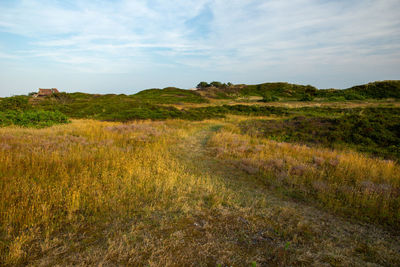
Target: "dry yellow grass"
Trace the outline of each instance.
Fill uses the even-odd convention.
[[[257,140],[235,134],[234,119],[199,122],[169,121],[165,122],[139,122],[124,124],[77,119],[70,124],[43,129],[0,128],[0,264],[11,266],[20,265],[48,266],[61,265],[214,266],[218,264],[242,266],[255,262],[259,265],[364,265],[371,263],[382,265],[400,265],[399,251],[400,243],[399,237],[375,225],[354,223],[312,206],[283,199],[268,188],[255,170],[260,165],[251,165],[259,160],[277,159],[278,155],[286,159],[284,166],[292,168],[298,164],[306,164],[305,169],[319,182],[319,172],[326,169],[314,165],[337,164],[329,160],[338,160],[335,176],[350,177],[361,174],[353,165],[361,166],[364,174],[357,182],[368,181],[374,184],[396,185],[396,173],[400,167],[392,162],[379,162],[356,154],[331,151],[313,151],[304,147]],[[291,183],[295,186],[303,185],[304,177],[293,173]],[[280,161],[274,161],[271,168],[280,168]],[[214,158],[216,152],[222,160]],[[211,146],[215,152],[208,151]],[[240,158],[240,165],[235,161]]]
[[[189,207],[191,202],[198,198],[208,197],[213,200],[212,195],[221,192],[215,185],[216,181],[212,181],[205,177],[198,178],[184,172],[184,168],[167,154],[171,139],[165,134],[167,130],[163,123],[137,123],[132,127],[92,121],[75,121],[72,125],[60,126],[39,130],[12,128],[1,129],[0,138],[2,147],[0,151],[1,195],[0,205],[2,230],[5,238],[10,243],[6,246],[2,242],[2,251],[3,259],[10,264],[19,262],[27,256],[21,246],[32,238],[32,231],[50,235],[82,220],[90,223],[100,219],[130,216],[138,212],[145,212],[149,210],[173,210],[179,208]],[[196,191],[196,197],[191,196]],[[219,205],[217,200],[213,205]]]
[[[322,148],[312,148],[302,145],[284,143],[238,134],[239,130],[233,126],[217,133],[209,141],[209,145],[218,157],[232,160],[234,164],[242,168],[250,174],[263,174],[267,183],[284,188],[289,195],[305,198],[313,198],[335,211],[340,211],[359,218],[391,225],[398,229],[400,225],[400,167],[395,161],[375,159],[354,151],[334,151]]]

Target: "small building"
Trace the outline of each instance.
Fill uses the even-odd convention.
[[[59,93],[59,91],[55,88],[47,89],[39,88],[39,90],[37,94],[33,95],[33,97],[42,97],[49,96],[55,93]]]

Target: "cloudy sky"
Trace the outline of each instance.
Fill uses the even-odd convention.
[[[56,87],[64,91],[79,91],[103,93],[133,93],[146,88],[173,86],[185,88],[193,87],[200,81],[216,81],[250,84],[275,81],[284,81],[303,84],[311,84],[321,88],[343,88],[376,80],[400,79],[400,0],[182,0],[18,0],[0,0],[0,96],[28,93],[39,88]]]

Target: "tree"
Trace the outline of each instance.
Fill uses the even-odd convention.
[[[214,81],[209,84],[212,86],[218,88],[222,87],[222,83],[217,81]]]
[[[210,87],[210,85],[206,82],[203,81],[199,83],[196,87],[196,88],[200,89],[208,87]]]

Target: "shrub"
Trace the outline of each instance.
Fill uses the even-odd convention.
[[[363,100],[366,98],[362,95],[361,95],[358,93],[352,91],[349,91],[345,92],[344,98],[347,100]]]
[[[29,98],[26,96],[12,96],[14,97],[10,97],[1,99],[0,104],[0,111],[13,110],[25,110],[31,108],[31,106],[29,103]]]
[[[261,103],[262,102],[270,102],[279,101],[279,98],[275,96],[267,94],[264,94],[262,97]]]
[[[300,101],[313,101],[314,99],[314,98],[311,94],[307,93],[303,95],[300,99]]]
[[[219,88],[224,86],[223,85],[222,83],[217,81],[214,81],[210,83],[211,86]]]
[[[195,87],[199,89],[209,87],[211,86],[206,82],[202,81],[204,82],[201,82]]]
[[[67,123],[69,122],[68,118],[63,114],[59,112],[46,111],[40,110],[18,111],[14,111],[10,110],[5,112],[0,112],[0,127],[3,126],[15,125],[25,127],[34,127],[39,128],[51,126],[56,124]]]

